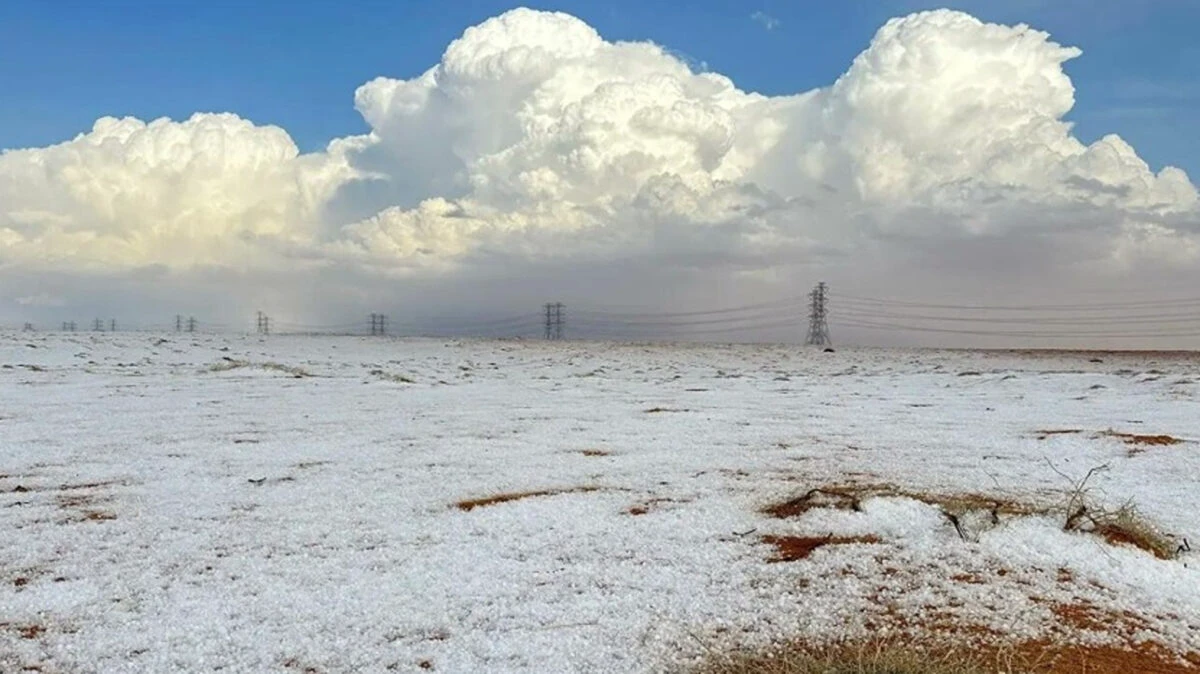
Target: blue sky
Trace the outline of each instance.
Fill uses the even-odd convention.
[[[163,2],[155,0],[107,0],[102,2],[11,0],[0,6],[0,148],[40,146],[68,139],[104,115],[184,118],[196,111],[231,111],[256,122],[282,125],[305,151],[321,148],[330,139],[366,129],[352,105],[353,88],[375,76],[410,77],[436,62],[445,46],[466,27],[519,4],[574,13],[610,39],[653,40],[731,77],[740,87],[772,94],[795,92],[832,83],[888,17],[937,6],[960,7],[988,20],[1027,23],[1049,31],[1058,41],[1083,48],[1085,55],[1067,66],[1077,88],[1077,106],[1071,117],[1085,142],[1114,131],[1129,140],[1154,168],[1173,163],[1200,177],[1200,37],[1200,2],[1189,0],[1035,0],[923,2],[916,0],[867,0],[836,2],[703,0],[686,4],[670,0],[570,0],[517,3],[494,0],[355,2],[257,0],[253,2]],[[771,31],[750,16],[757,10],[779,22]]]

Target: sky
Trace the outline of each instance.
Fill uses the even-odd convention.
[[[464,0],[448,3],[421,0],[299,3],[270,0],[256,2],[164,3],[151,0],[63,1],[52,3],[18,0],[0,5],[0,64],[0,87],[7,93],[0,109],[0,148],[32,147],[60,142],[88,129],[104,115],[185,118],[198,111],[233,111],[260,124],[276,124],[288,130],[303,151],[318,150],[333,138],[367,130],[348,100],[355,87],[376,76],[406,77],[425,71],[463,30],[515,6],[512,2]],[[738,2],[706,0],[688,3],[686,12],[670,0],[628,1],[573,0],[564,2],[526,2],[523,6],[568,12],[588,22],[609,40],[651,40],[734,80],[741,88],[773,95],[795,93],[828,84],[861,51],[884,20],[914,11],[943,7],[960,8],[988,21],[1030,24],[1084,50],[1086,56],[1066,66],[1079,91],[1071,118],[1081,139],[1094,140],[1107,133],[1119,133],[1155,168],[1170,164],[1200,175],[1200,134],[1189,133],[1200,120],[1200,42],[1192,28],[1200,21],[1200,5],[1190,0],[1061,0],[947,1],[887,0]]]
[[[185,310],[233,325],[263,305],[298,325],[340,324],[371,307],[413,316],[508,319],[554,294],[577,307],[627,307],[611,317],[749,306],[802,296],[819,277],[853,297],[986,306],[1095,302],[1126,305],[1181,297],[1199,277],[1195,176],[1200,174],[1200,41],[1193,36],[1200,6],[1187,0],[1130,3],[1105,0],[762,2],[573,1],[544,3],[456,2],[168,3],[114,0],[107,2],[9,2],[0,12],[0,149],[0,186],[0,319],[13,324],[117,313],[134,323]],[[913,344],[957,333],[881,331],[864,325],[856,337]],[[1138,323],[1125,330],[1145,335],[1164,327]]]

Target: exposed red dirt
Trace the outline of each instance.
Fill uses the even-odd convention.
[[[1133,434],[1108,430],[1099,435],[1116,438],[1123,440],[1126,444],[1131,445],[1166,446],[1184,443],[1184,440],[1163,434],[1149,435]]]
[[[1092,533],[1101,537],[1111,545],[1126,545],[1135,547],[1152,554],[1159,559],[1170,559],[1174,556],[1166,549],[1160,545],[1156,545],[1154,540],[1150,538],[1143,532],[1128,529],[1116,524],[1099,524]]]
[[[1082,429],[1043,429],[1035,431],[1038,440],[1044,440],[1051,436],[1064,435],[1070,435],[1083,433]]]
[[[763,508],[763,513],[781,519],[799,516],[813,509],[822,508],[833,508],[847,510],[859,510],[859,496],[850,490],[833,487],[812,489],[799,497]]]
[[[874,544],[882,542],[879,538],[874,536],[844,537],[836,537],[832,536],[820,537],[777,536],[768,535],[761,538],[762,542],[776,546],[776,555],[767,561],[772,563],[797,561],[807,558],[817,549],[826,545],[865,544]]]
[[[551,496],[572,493],[585,493],[597,491],[599,487],[579,487],[570,489],[556,490],[538,490],[523,492],[504,493],[476,499],[470,499],[457,502],[455,506],[460,510],[468,512],[476,508],[490,506],[534,497]]]

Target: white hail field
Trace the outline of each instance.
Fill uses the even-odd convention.
[[[1173,543],[1200,548],[1200,358],[1166,354],[1048,354],[840,349],[835,353],[785,346],[692,346],[321,337],[6,333],[0,339],[0,671],[82,672],[265,671],[627,672],[671,670],[711,648],[797,637],[819,642],[949,622],[1016,639],[1149,640],[1181,653],[1200,650],[1200,555],[1182,549],[1169,560],[1063,526],[1071,482],[1104,465],[1085,485],[1094,508],[1131,503]],[[958,532],[939,497],[974,493],[1046,508],[1041,514],[963,512]],[[780,519],[762,509],[833,484],[860,491],[851,509],[842,495],[817,494],[820,506]],[[789,562],[763,537],[830,537],[842,538]],[[1064,625],[1062,606],[1122,619],[1106,626]],[[1138,444],[1108,431],[1181,439],[1174,445]],[[502,495],[515,498],[466,509],[459,502]]]

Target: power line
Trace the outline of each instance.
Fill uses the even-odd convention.
[[[876,306],[905,307],[924,309],[938,309],[982,311],[1108,311],[1144,307],[1179,307],[1200,306],[1200,298],[1180,298],[1165,300],[1105,303],[1064,304],[998,305],[925,303],[901,300],[893,300],[836,294],[832,296],[842,304]]]
[[[871,320],[877,319],[924,320],[938,322],[994,323],[1003,324],[1056,325],[1062,326],[1077,325],[1096,325],[1129,323],[1136,324],[1179,323],[1190,323],[1200,321],[1200,313],[1168,314],[1147,314],[1119,315],[1110,317],[1100,316],[1083,316],[1079,317],[1059,316],[1041,316],[1025,317],[1012,315],[1001,317],[916,314],[850,309],[837,309],[833,315],[839,318],[863,318]]]
[[[905,331],[997,337],[1063,338],[1080,337],[1115,338],[1155,338],[1178,337],[1200,337],[1200,331],[1119,332],[1070,330],[1066,331],[1004,330],[979,330],[943,328],[888,322],[877,322],[862,320],[839,321],[839,325],[858,328],[897,331]]]

